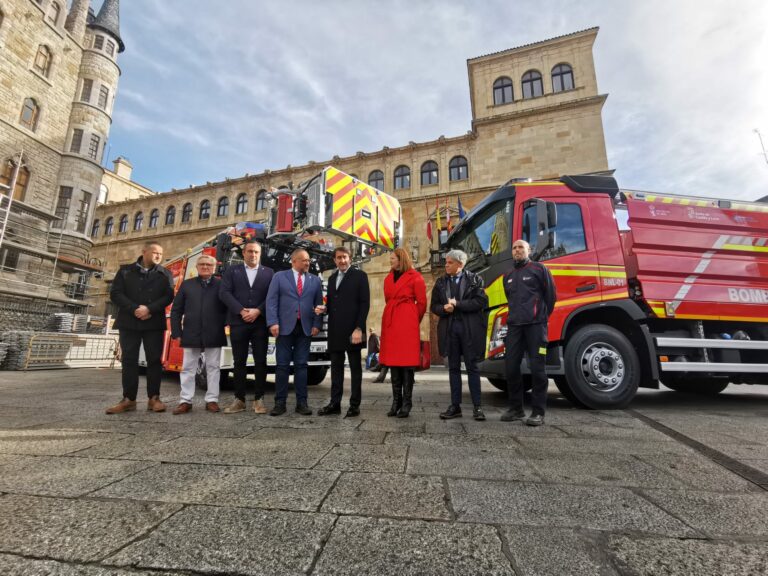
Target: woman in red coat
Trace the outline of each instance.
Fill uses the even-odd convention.
[[[410,256],[404,248],[397,248],[390,256],[391,270],[384,282],[385,308],[383,312],[380,342],[380,363],[390,368],[393,393],[393,404],[387,416],[407,417],[412,407],[412,395],[414,380],[414,367],[420,366],[420,323],[426,311],[427,305],[425,282],[420,273],[415,270]]]

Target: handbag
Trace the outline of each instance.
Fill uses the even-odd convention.
[[[429,340],[420,340],[420,353],[419,366],[415,368],[415,371],[419,371],[428,370],[431,366],[431,348]]]

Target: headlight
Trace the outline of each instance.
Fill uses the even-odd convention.
[[[507,313],[499,314],[494,320],[490,338],[488,356],[489,358],[499,356],[504,354],[505,346],[505,340],[507,333]]]

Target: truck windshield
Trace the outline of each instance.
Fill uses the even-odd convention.
[[[505,199],[494,203],[470,221],[451,239],[447,249],[460,249],[468,255],[468,267],[480,267],[485,263],[486,257],[492,257],[509,251],[511,247],[511,236],[512,206],[511,201]]]

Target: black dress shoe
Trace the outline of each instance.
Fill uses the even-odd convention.
[[[312,415],[313,411],[308,406],[304,404],[299,404],[301,405],[297,405],[295,410],[298,414],[306,416]]]
[[[442,419],[451,419],[458,418],[462,417],[461,407],[451,404],[447,410],[438,416]]]
[[[278,416],[286,413],[286,405],[283,403],[276,403],[270,413],[271,416]]]
[[[544,416],[541,414],[533,414],[528,418],[526,419],[525,423],[529,426],[542,426],[544,423]]]
[[[350,406],[347,411],[345,417],[345,418],[352,417],[356,417],[360,415],[360,411],[358,407],[352,406]]]
[[[479,421],[485,421],[486,417],[483,411],[480,406],[475,406],[473,410],[473,416],[474,420]]]
[[[328,404],[318,410],[318,415],[320,416],[336,414],[341,414],[341,409],[339,405]]]
[[[525,420],[525,412],[521,409],[509,409],[501,416],[500,420],[505,422],[509,422],[521,420]]]

